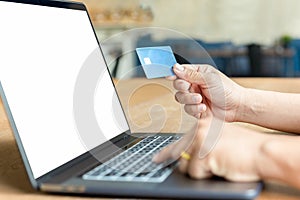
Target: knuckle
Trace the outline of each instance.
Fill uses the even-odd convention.
[[[190,167],[188,171],[189,176],[194,179],[201,179],[203,176],[203,174],[200,168],[194,167]]]
[[[189,80],[194,81],[198,79],[199,78],[199,74],[198,71],[189,69],[187,70],[185,76],[186,74],[185,78]]]
[[[213,66],[206,64],[202,65],[202,66],[198,68],[199,72],[205,73],[209,73],[214,71],[215,70]]]

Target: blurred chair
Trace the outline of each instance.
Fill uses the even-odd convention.
[[[203,46],[203,48],[207,51],[214,61],[217,68],[228,76],[249,76],[250,74],[250,68],[249,59],[247,53],[247,47],[243,45],[235,45],[231,42],[230,41],[220,42],[206,42],[199,40],[198,39],[199,44]]]
[[[211,57],[214,62],[212,65],[213,65],[218,69],[223,72],[227,74],[230,72],[230,69],[229,69],[232,65],[232,60],[234,52],[234,47],[232,43],[230,42],[205,42],[201,40],[197,40],[197,41],[208,53]]]
[[[294,57],[296,56],[296,51],[294,48],[290,47],[284,48],[276,46],[270,46],[272,47],[267,47],[263,48],[262,53],[262,64],[260,72],[261,72],[261,76],[283,77],[291,77],[296,76],[296,69],[297,63],[294,62],[299,58]]]
[[[293,39],[290,43],[290,48],[294,49],[295,53],[293,60],[294,62],[294,72],[295,76],[300,76],[300,39]]]

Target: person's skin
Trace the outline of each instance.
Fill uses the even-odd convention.
[[[191,177],[196,179],[205,178],[214,175],[220,176],[232,181],[242,181],[273,180],[283,182],[298,188],[300,188],[300,157],[298,152],[300,152],[300,138],[297,136],[290,136],[263,134],[256,131],[228,123],[238,121],[252,123],[270,128],[298,133],[300,132],[300,94],[286,94],[277,92],[265,91],[243,88],[232,81],[220,72],[209,65],[198,65],[194,66],[190,65],[175,65],[174,70],[176,77],[168,78],[174,80],[174,86],[178,91],[175,96],[178,102],[185,105],[186,112],[198,118],[198,125],[196,129],[196,133],[191,145],[187,147],[182,146],[191,138],[186,136],[179,141],[168,146],[159,153],[153,157],[153,161],[158,163],[170,159],[175,159],[179,158],[182,151],[185,151],[191,155],[190,161],[180,157],[179,168],[180,171],[187,174]],[[221,135],[214,148],[206,157],[200,159],[199,154],[202,143],[210,127],[210,123],[213,118],[227,121],[221,130]],[[212,94],[217,95],[223,95],[226,101],[219,101],[220,97],[214,100]],[[224,91],[220,93],[220,88]]]
[[[174,67],[174,71],[178,77],[174,82],[174,88],[178,90],[175,96],[179,103],[184,104],[186,112],[194,116],[198,116],[199,118],[201,112],[205,111],[205,106],[199,99],[204,101],[212,108],[225,114],[225,121],[230,122],[247,122],[265,127],[282,131],[300,133],[300,94],[284,93],[269,91],[265,91],[241,87],[223,74],[211,66],[207,65],[180,65],[176,64]],[[226,103],[220,102],[217,100],[224,98]],[[196,101],[194,101],[195,97],[200,98]],[[214,96],[215,101],[211,101]]]

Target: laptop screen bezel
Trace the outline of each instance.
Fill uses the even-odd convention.
[[[74,163],[75,160],[81,157],[85,157],[90,153],[87,151],[80,155],[58,167],[43,175],[37,178],[34,177],[29,161],[27,157],[20,137],[15,123],[6,98],[1,82],[0,83],[0,94],[7,117],[10,124],[20,153],[31,184],[35,189],[39,189],[39,182],[47,177],[51,176],[52,173],[58,169],[64,168],[63,166],[71,162]],[[0,0],[0,1],[5,2],[17,3],[33,5],[52,7],[59,8],[69,9],[80,10],[87,12],[88,17],[97,42],[106,66],[107,70],[109,70],[102,50],[98,39],[91,20],[85,5],[83,3],[79,2],[52,1],[44,0]],[[108,145],[107,143],[114,144],[120,142],[120,140],[127,140],[131,134],[130,129],[129,129],[111,139],[106,143],[100,144],[96,147],[90,151],[97,150],[107,147]],[[116,90],[115,85],[111,76],[111,74],[109,74],[112,83],[119,102],[121,102],[118,94]],[[129,128],[128,118],[125,116],[126,122]],[[123,113],[124,111],[121,103],[120,103]]]
[[[83,3],[79,2],[65,1],[58,1],[40,0],[0,0],[1,1],[5,2],[18,3],[33,5],[45,6],[49,7],[53,7],[69,9],[83,10],[87,11],[86,7]]]

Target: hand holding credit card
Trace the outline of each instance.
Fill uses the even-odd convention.
[[[170,46],[157,46],[155,47],[150,47],[136,48],[136,51],[138,55],[139,59],[141,63],[146,76],[148,79],[164,77],[171,76],[175,75],[172,68],[174,64],[178,63],[177,62]]]

